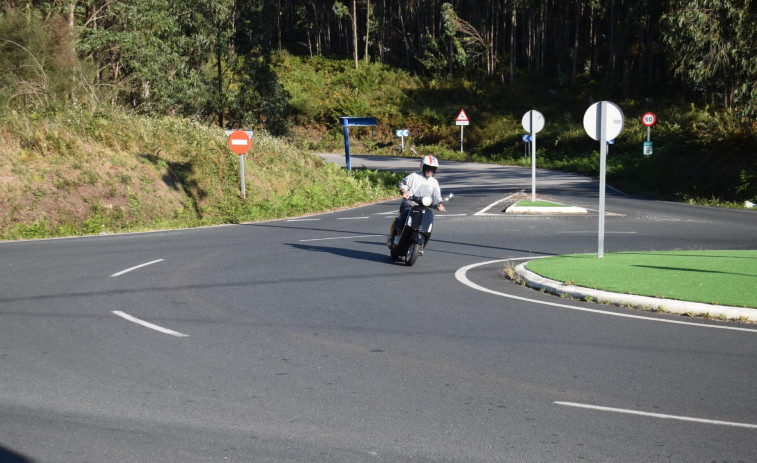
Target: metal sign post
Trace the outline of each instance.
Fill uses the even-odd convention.
[[[246,192],[244,170],[244,155],[240,155],[239,157],[240,165],[240,179],[241,191],[241,195],[243,199],[246,199]]]
[[[656,122],[656,116],[650,112],[646,112],[642,117],[642,122],[647,128],[647,140],[643,144],[643,153],[646,157],[653,154],[653,144],[651,140],[651,128]]]
[[[531,133],[529,141],[531,145],[532,169],[532,201],[536,201],[536,133],[543,129],[545,122],[543,115],[539,111],[531,110],[524,114],[522,120],[522,124],[525,130]]]
[[[246,199],[246,194],[244,170],[244,155],[248,150],[251,144],[252,137],[254,136],[254,131],[247,131],[237,130],[235,131],[227,130],[226,133],[228,137],[228,142],[230,147],[233,152],[239,155],[240,167],[240,177],[241,195],[243,199]]]
[[[600,142],[600,170],[599,203],[598,248],[597,255],[599,259],[604,257],[604,237],[606,162],[608,141],[616,138],[622,130],[624,123],[624,117],[621,109],[616,105],[608,101],[604,101],[594,104],[587,109],[583,121],[585,130],[590,137]]]
[[[456,125],[460,126],[461,130],[461,139],[460,152],[463,153],[463,142],[464,126],[469,125],[469,120],[467,115],[462,108],[456,119]]]
[[[345,149],[346,165],[347,169],[351,171],[350,149],[349,144],[349,126],[377,126],[377,119],[369,117],[339,117],[340,125],[342,125],[343,129],[345,145]]]
[[[408,136],[409,136],[409,130],[405,129],[401,129],[403,130],[397,130],[396,129],[395,134],[397,137],[401,137],[401,150],[404,151],[404,138]]]

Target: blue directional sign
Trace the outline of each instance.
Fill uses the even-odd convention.
[[[615,143],[615,139],[610,139],[612,140],[607,140],[606,142],[608,145],[613,144]]]
[[[395,133],[397,137],[408,137],[409,135],[409,130],[405,129],[403,130],[396,130]]]
[[[377,126],[377,118],[371,117],[339,117],[340,123],[343,127],[358,126]]]
[[[528,143],[532,142],[532,138],[531,135],[527,135],[527,134],[522,136],[522,139],[524,143]]]

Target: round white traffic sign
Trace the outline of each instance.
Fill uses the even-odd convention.
[[[616,138],[622,130],[624,125],[624,118],[622,110],[612,102],[605,101],[596,103],[589,107],[584,116],[583,122],[585,130],[590,137],[598,141],[602,138],[602,124],[604,121],[605,129],[604,140],[610,140]]]
[[[535,110],[531,110],[524,114],[522,121],[523,128],[530,133],[537,133],[544,128],[545,122],[543,115],[539,111]]]
[[[653,126],[656,122],[656,117],[653,113],[649,112],[646,112],[642,117],[642,121],[643,125],[649,127]]]

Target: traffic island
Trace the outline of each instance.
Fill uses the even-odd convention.
[[[603,260],[589,254],[554,256],[536,259],[518,266],[505,273],[508,277],[535,289],[552,293],[564,297],[648,310],[737,321],[757,322],[757,299],[752,291],[754,262],[757,250],[693,250],[687,251],[626,252],[606,254]]]
[[[536,200],[536,201],[521,199],[512,204],[505,209],[505,213],[512,214],[586,214],[587,210],[583,208],[546,200]]]

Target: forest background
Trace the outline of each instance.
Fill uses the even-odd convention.
[[[0,232],[4,239],[254,220],[335,207],[390,195],[393,176],[374,172],[344,173],[312,158],[307,152],[344,150],[338,116],[374,116],[379,120],[377,128],[352,130],[353,153],[398,154],[394,129],[408,129],[415,147],[443,158],[530,165],[522,140],[521,115],[534,108],[545,114],[546,127],[539,135],[537,166],[598,175],[599,149],[583,130],[582,115],[592,103],[607,99],[622,107],[626,127],[609,151],[607,179],[625,190],[642,196],[738,206],[757,197],[757,7],[752,0],[456,0],[247,0],[56,0],[5,0],[0,3]],[[254,128],[257,132],[247,180],[253,196],[245,202],[239,198],[235,158],[229,154],[222,128]],[[641,155],[647,132],[640,119],[649,110],[658,116],[652,132],[654,155]],[[462,107],[472,120],[465,132],[465,153],[459,152],[460,132],[453,119]]]

